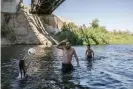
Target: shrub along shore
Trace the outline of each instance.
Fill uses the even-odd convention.
[[[112,32],[107,31],[105,27],[101,26],[99,26],[98,22],[100,22],[97,19],[93,20],[90,27],[87,27],[84,25],[81,27],[76,26],[74,23],[65,24],[65,22],[62,28],[62,31],[56,34],[55,37],[56,40],[60,41],[66,38],[73,44],[71,45],[85,45],[89,44],[94,45],[109,44],[133,44],[133,33],[131,33],[127,31],[117,31],[115,30]]]

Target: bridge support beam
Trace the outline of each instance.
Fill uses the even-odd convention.
[[[47,15],[52,13],[55,9],[59,7],[65,0],[32,0],[31,5],[32,5],[31,10],[32,13],[43,14],[47,14]]]

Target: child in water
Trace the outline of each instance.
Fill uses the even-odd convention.
[[[94,53],[92,49],[90,49],[90,45],[88,45],[87,48],[85,55],[87,59],[91,59],[94,58]]]

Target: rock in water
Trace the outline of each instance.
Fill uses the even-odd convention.
[[[28,51],[28,54],[31,56],[35,55],[36,51],[34,48],[30,48]]]

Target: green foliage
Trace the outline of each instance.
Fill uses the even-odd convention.
[[[81,28],[80,26],[80,28],[73,23],[65,24],[63,25],[62,30],[62,31],[58,33],[55,37],[58,41],[64,40],[66,38],[74,45],[80,45],[85,44],[83,45],[92,44],[97,44],[95,45],[104,44],[129,44],[133,43],[133,35],[128,32],[129,31],[125,32],[120,31],[116,32],[118,31],[111,32],[108,32],[105,27],[101,26],[99,26],[98,21],[99,23],[98,19],[96,19],[92,21],[91,27],[86,28],[86,26],[83,27],[85,28]]]
[[[73,45],[75,45],[82,44],[82,40],[77,36],[79,35],[77,35],[73,32],[69,30],[65,31],[63,31],[56,35],[55,38],[56,39],[59,41],[61,41],[67,38],[71,43]]]
[[[3,26],[2,24],[1,31],[1,36],[4,37],[13,42],[14,41],[16,40],[16,37],[14,32],[12,28],[13,27],[11,27],[6,24],[4,24]]]
[[[98,25],[99,20],[98,19],[94,19],[91,24],[93,28],[95,28],[99,27],[99,23]]]
[[[65,23],[64,22],[61,30],[63,31],[67,31],[69,28],[67,24]]]
[[[23,3],[20,3],[20,8],[24,9],[24,7],[25,7]]]

